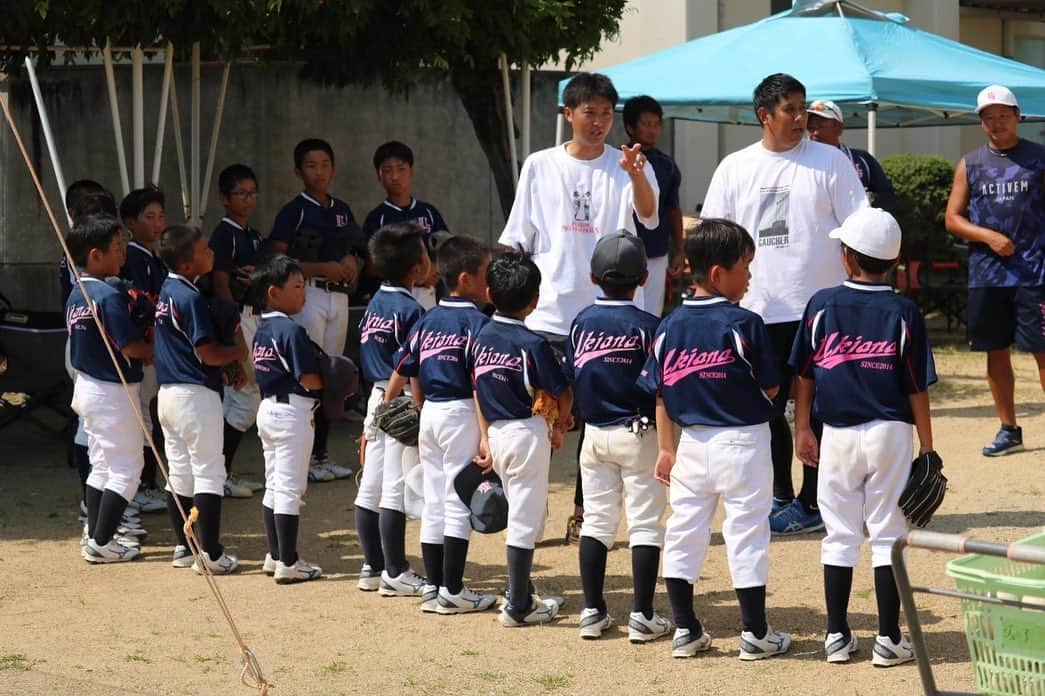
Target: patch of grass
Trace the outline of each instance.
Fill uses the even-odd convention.
[[[226,656],[216,653],[210,656],[206,656],[197,654],[193,655],[193,661],[200,664],[206,664],[210,663],[217,664],[224,664],[227,660]]]
[[[480,679],[491,682],[500,680],[504,675],[500,673],[490,672],[478,672],[474,675]]]
[[[11,654],[0,655],[0,671],[8,670],[28,671],[36,662],[28,659],[24,653],[13,653]]]
[[[572,676],[568,674],[545,674],[533,678],[533,681],[544,688],[547,692],[561,688],[566,688],[570,686],[572,682]]]
[[[873,587],[869,587],[867,588],[855,591],[854,594],[861,599],[868,600],[873,592]]]
[[[462,656],[478,656],[480,655],[479,651],[471,650],[463,650],[461,653]]]
[[[124,659],[128,662],[140,662],[150,664],[151,660],[144,655],[141,650],[136,651],[136,652],[126,655]]]
[[[322,666],[323,670],[331,674],[337,674],[345,671],[347,667],[347,662],[334,660],[328,664]]]

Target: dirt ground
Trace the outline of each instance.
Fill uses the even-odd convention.
[[[223,541],[240,556],[242,572],[218,580],[243,635],[278,694],[391,693],[422,694],[667,693],[736,693],[911,694],[921,689],[914,664],[883,671],[871,668],[869,647],[876,629],[873,581],[867,551],[855,575],[850,619],[862,647],[852,665],[827,665],[823,658],[824,621],[818,534],[772,541],[768,608],[773,627],[791,632],[795,640],[789,655],[753,664],[737,661],[739,613],[729,579],[721,536],[717,533],[696,594],[698,613],[715,639],[713,651],[691,660],[671,660],[668,640],[634,647],[619,626],[600,641],[580,641],[576,628],[582,601],[575,546],[563,546],[564,520],[571,510],[574,469],[564,454],[554,459],[550,521],[535,560],[535,581],[567,599],[562,617],[550,625],[511,630],[500,627],[495,613],[447,617],[421,614],[415,601],[359,592],[354,583],[362,562],[351,509],[356,486],[351,480],[311,485],[301,520],[302,555],[321,564],[327,574],[321,581],[281,588],[260,572],[264,549],[259,498],[226,501]],[[62,443],[20,423],[0,434],[0,693],[250,693],[238,684],[239,654],[203,578],[169,566],[172,538],[165,515],[143,515],[149,534],[140,563],[94,567],[79,558],[76,473],[66,467]],[[945,459],[951,490],[930,529],[1010,542],[1036,532],[1045,524],[1045,403],[1030,356],[1017,356],[1018,403],[1028,451],[1000,459],[984,460],[979,451],[998,428],[983,375],[982,358],[955,347],[936,351],[941,382],[932,391],[936,447]],[[919,595],[918,604],[938,685],[949,690],[975,688],[957,600]],[[475,536],[466,580],[477,589],[500,592],[505,584],[503,535]],[[610,554],[606,587],[610,614],[625,620],[630,607],[630,559],[624,542]],[[910,571],[915,584],[954,587],[944,570],[948,556],[915,550],[910,553]],[[332,452],[347,460],[359,427],[346,423],[335,427]],[[247,437],[238,468],[259,477],[263,467],[256,438]],[[417,521],[408,526],[408,553],[420,568]],[[659,612],[670,615],[662,584],[655,602]]]

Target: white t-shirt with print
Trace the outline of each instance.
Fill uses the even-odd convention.
[[[841,284],[846,279],[838,242],[827,235],[854,212],[869,205],[864,189],[850,161],[838,148],[804,139],[798,146],[786,152],[770,152],[759,141],[726,157],[714,172],[701,212],[702,218],[725,218],[746,227],[756,246],[749,289],[740,304],[761,315],[767,325],[800,320],[808,300],[817,290]]]
[[[524,162],[512,210],[500,239],[500,244],[530,252],[542,275],[537,309],[525,320],[529,328],[565,336],[578,313],[594,302],[600,289],[590,281],[590,262],[597,239],[622,228],[635,235],[633,192],[630,176],[619,166],[622,150],[606,145],[602,155],[592,160],[580,160],[568,155],[563,145],[533,153]],[[646,162],[643,172],[653,188],[654,200],[660,195],[652,165]],[[639,216],[640,222],[648,228],[656,228],[659,222],[655,205],[653,215],[647,218]],[[642,288],[638,288],[635,300],[636,306],[643,307]]]

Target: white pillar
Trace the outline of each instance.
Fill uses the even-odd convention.
[[[108,39],[103,50],[103,60],[107,84],[117,157],[123,190],[124,197],[131,192],[124,147],[122,129],[119,106],[112,59],[111,45]]]
[[[190,190],[190,225],[199,225],[201,221],[200,200],[200,132],[201,128],[200,117],[200,42],[194,42],[192,49],[192,81],[190,137],[191,141],[190,168],[191,185]]]
[[[145,186],[144,135],[143,59],[143,53],[139,43],[132,51],[132,131],[133,153],[133,180],[135,189]]]
[[[29,75],[32,89],[45,139],[59,191],[60,199],[64,201],[66,190],[66,184],[56,145],[34,67],[30,58],[26,56],[25,61],[26,69]],[[68,224],[72,227],[72,219],[66,209]]]
[[[512,107],[512,102],[510,89],[509,70],[509,64],[506,56],[503,52],[500,59],[502,75],[502,85],[504,92],[504,105],[506,113],[506,117],[508,134],[508,143],[513,182],[513,187],[518,185],[518,179],[519,175],[517,149],[514,130],[514,117]]]
[[[153,167],[151,181],[158,185],[160,176],[168,106],[171,89],[173,73],[173,49],[172,44],[168,42],[166,52],[159,113],[157,125]]]

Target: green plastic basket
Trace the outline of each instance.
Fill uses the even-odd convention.
[[[947,573],[956,580],[958,590],[970,594],[1019,601],[1042,606],[1042,610],[988,604],[975,600],[962,600],[964,626],[979,688],[985,694],[1029,696],[1045,696],[1045,565],[1013,562],[1005,558],[974,554],[951,560],[947,565]],[[1022,540],[1018,544],[1045,547],[1045,531]]]

